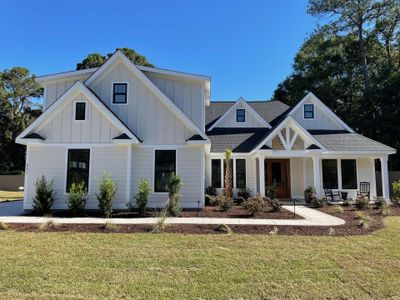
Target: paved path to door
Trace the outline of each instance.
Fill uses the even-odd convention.
[[[296,214],[301,216],[305,219],[258,219],[236,218],[225,218],[189,217],[167,218],[165,222],[169,224],[200,224],[208,225],[212,224],[243,225],[280,225],[303,226],[335,226],[342,225],[346,222],[341,219],[304,206],[296,206]],[[0,217],[0,222],[11,223],[43,223],[52,220],[55,222],[62,224],[103,224],[107,223],[122,224],[152,224],[157,222],[159,218],[116,218],[112,219],[98,218],[92,218],[88,217],[82,218],[59,218],[39,217],[17,216],[9,216],[7,217]],[[293,206],[283,206],[283,208],[292,212],[293,212]]]

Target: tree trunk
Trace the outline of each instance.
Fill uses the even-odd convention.
[[[229,159],[225,159],[226,163],[225,180],[225,188],[224,192],[226,197],[231,198],[232,198],[233,194],[233,193],[232,189],[233,185],[232,179],[233,181],[231,170],[231,160]]]
[[[368,68],[366,54],[366,50],[364,41],[363,36],[363,32],[362,25],[359,25],[358,28],[358,35],[360,51],[361,63],[363,71],[364,81],[365,91],[369,91],[370,89],[370,85],[368,72]]]

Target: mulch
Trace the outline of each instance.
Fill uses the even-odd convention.
[[[327,235],[339,236],[362,235],[369,234],[377,230],[384,228],[383,220],[385,216],[381,215],[377,209],[372,208],[361,212],[371,217],[368,229],[362,228],[357,217],[358,211],[353,206],[343,207],[343,213],[337,213],[334,206],[328,206],[321,208],[317,208],[318,210],[343,219],[347,222],[343,225],[330,227],[314,226],[286,226],[242,225],[228,225],[233,233],[246,234],[271,234],[274,232],[280,235],[320,236]],[[40,232],[82,232],[105,233],[141,233],[152,232],[152,225],[116,225],[111,228],[102,224],[56,224],[50,228],[44,230],[40,230],[37,224],[9,224],[10,229],[17,231]],[[190,234],[224,234],[224,232],[219,230],[219,225],[201,225],[179,224],[169,224],[161,231],[167,233]],[[214,217],[236,217],[239,215],[246,217],[243,211],[238,207],[233,208],[230,212],[221,212],[215,207],[206,207],[206,209],[199,214],[203,217],[207,216]],[[275,213],[267,211],[256,216],[259,218],[268,216],[268,218],[293,218],[293,214],[283,209],[281,212]],[[400,216],[400,207],[391,207],[390,215],[395,216]],[[184,211],[181,216],[197,216],[197,212],[193,211]],[[124,216],[128,218],[129,212],[120,212],[120,217]]]

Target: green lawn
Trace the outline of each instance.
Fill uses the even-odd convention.
[[[19,200],[23,199],[24,195],[24,192],[22,191],[0,191],[0,202],[8,201],[12,201]]]
[[[70,299],[139,298],[209,299],[268,298],[332,298],[381,299],[400,295],[400,217],[388,217],[386,221],[387,228],[368,236],[336,237],[323,236],[319,237],[253,235],[197,235],[151,234],[57,233],[21,233],[9,231],[0,231],[0,298],[66,298]]]

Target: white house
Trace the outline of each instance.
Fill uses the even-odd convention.
[[[35,190],[34,182],[42,175],[53,181],[56,194],[54,209],[66,209],[69,185],[75,181],[84,181],[88,187],[87,209],[97,209],[95,193],[99,191],[97,182],[105,171],[110,173],[118,188],[114,209],[125,209],[127,201],[133,201],[140,178],[145,177],[149,179],[153,188],[150,198],[150,207],[160,207],[166,205],[167,195],[165,184],[171,174],[180,174],[184,183],[181,202],[184,208],[204,207],[204,190],[208,185],[223,190],[223,151],[228,148],[233,149],[233,184],[236,191],[241,188],[249,188],[253,194],[258,193],[265,194],[266,186],[275,185],[280,198],[302,198],[304,189],[309,186],[314,187],[318,196],[322,196],[325,188],[348,192],[348,197],[355,197],[361,181],[369,183],[371,196],[376,196],[375,159],[379,159],[382,165],[383,196],[388,199],[389,188],[387,162],[389,155],[395,153],[395,149],[357,134],[350,128],[313,94],[309,93],[293,108],[278,101],[248,102],[241,98],[234,102],[210,102],[210,77],[135,65],[121,52],[117,51],[102,67],[38,77],[37,81],[44,87],[44,113],[16,138],[16,142],[27,146],[24,209],[31,209]]]

